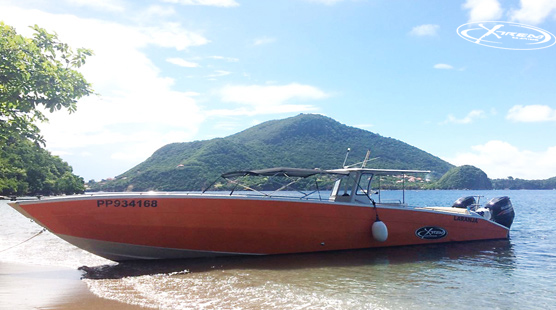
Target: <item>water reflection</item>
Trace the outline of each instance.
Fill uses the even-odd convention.
[[[509,240],[498,240],[449,244],[438,244],[422,246],[412,246],[389,248],[341,251],[301,254],[262,256],[239,256],[174,260],[142,261],[132,261],[92,267],[84,266],[79,268],[83,273],[83,279],[122,279],[120,278],[160,274],[178,274],[208,272],[218,270],[271,270],[275,271],[319,268],[356,267],[384,265],[414,264],[426,262],[444,265],[459,262],[464,262],[475,267],[503,268],[509,270],[515,269],[515,255],[513,247]]]

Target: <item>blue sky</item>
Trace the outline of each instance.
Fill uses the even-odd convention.
[[[264,1],[223,0],[166,0],[154,1],[106,0],[0,1],[0,19],[24,35],[32,35],[28,26],[36,24],[58,34],[61,40],[75,47],[89,47],[96,53],[81,70],[99,95],[81,99],[76,113],[57,112],[49,115],[50,123],[41,125],[49,150],[63,158],[86,180],[114,177],[143,161],[157,149],[167,143],[194,141],[227,136],[267,120],[284,118],[303,113],[320,113],[346,124],[406,142],[456,165],[472,164],[482,169],[492,178],[516,177],[530,179],[542,179],[556,176],[556,45],[538,50],[505,50],[474,44],[461,38],[456,31],[459,26],[473,21],[509,21],[538,27],[556,34],[556,0],[520,1],[478,0],[452,1],[296,0]]]

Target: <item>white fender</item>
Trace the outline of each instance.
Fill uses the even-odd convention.
[[[372,228],[372,235],[375,240],[379,242],[383,242],[387,240],[388,236],[388,231],[387,227],[382,221],[378,220],[373,223]]]

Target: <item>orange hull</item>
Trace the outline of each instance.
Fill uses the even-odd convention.
[[[89,196],[11,203],[13,207],[67,241],[92,253],[117,261],[129,259],[162,259],[237,254],[263,255],[367,248],[508,238],[509,229],[491,221],[473,216],[423,209],[380,206],[376,208],[367,205],[335,203],[326,201],[303,201],[297,200],[197,195],[107,195],[103,196]],[[381,220],[388,226],[388,239],[382,243],[374,240],[370,229],[375,220],[377,210]]]

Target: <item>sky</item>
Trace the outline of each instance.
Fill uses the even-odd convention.
[[[80,70],[97,94],[79,100],[75,114],[59,111],[48,115],[49,123],[40,125],[48,150],[69,163],[77,174],[88,180],[99,180],[117,176],[145,160],[155,151],[166,144],[225,137],[265,121],[309,113],[326,115],[344,124],[403,141],[456,165],[473,165],[485,171],[490,178],[544,179],[556,176],[556,45],[538,50],[508,50],[476,44],[460,37],[456,30],[463,24],[482,21],[507,21],[537,27],[556,34],[556,0],[472,0],[456,1],[434,0],[161,0],[143,1],[121,0],[0,0],[0,19],[28,38],[35,24],[57,34],[60,40],[75,48],[91,48],[95,53]]]

